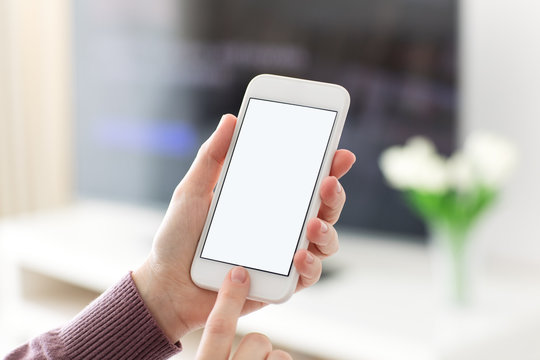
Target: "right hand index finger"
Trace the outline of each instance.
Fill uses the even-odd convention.
[[[234,267],[227,275],[219,292],[214,306],[208,318],[197,354],[197,360],[204,360],[228,359],[230,354],[232,345],[235,335],[237,320],[240,315],[248,294],[250,281],[248,272],[243,267]]]

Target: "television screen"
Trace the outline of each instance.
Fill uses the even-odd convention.
[[[357,155],[357,164],[342,180],[348,199],[339,224],[358,229],[406,234],[424,234],[423,225],[405,206],[399,194],[385,184],[378,166],[378,158],[382,150],[418,134],[430,137],[444,154],[453,150],[457,129],[457,49],[457,0],[284,0],[262,1],[234,0],[135,1],[115,0],[74,0],[75,95],[77,192],[84,197],[98,197],[138,203],[166,206],[172,192],[189,167],[200,145],[214,129],[223,113],[237,113],[247,84],[252,77],[263,72],[336,83],[348,89],[351,95],[351,105],[340,146],[351,150]]]

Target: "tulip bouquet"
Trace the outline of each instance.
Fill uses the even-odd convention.
[[[465,259],[469,232],[482,213],[493,203],[516,163],[516,150],[509,142],[493,134],[479,133],[470,136],[465,142],[462,150],[457,150],[449,159],[438,154],[433,143],[424,137],[413,137],[403,146],[393,146],[383,152],[378,163],[386,180],[390,186],[402,192],[407,203],[423,220],[434,237],[440,240],[449,251],[453,268],[451,272],[452,282],[451,295],[457,303],[467,302],[467,280]]]

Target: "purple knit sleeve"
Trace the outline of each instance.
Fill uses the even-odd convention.
[[[172,344],[167,338],[160,328],[144,303],[129,273],[118,283],[103,294],[88,306],[70,322],[62,328],[51,331],[40,336],[23,345],[7,355],[6,360],[32,359],[68,359],[72,360],[93,359],[150,359],[154,360],[167,359],[181,350],[180,343]]]

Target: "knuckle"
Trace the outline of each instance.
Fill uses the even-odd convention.
[[[342,210],[344,205],[344,201],[339,201],[330,206],[331,210],[330,221],[329,221],[332,225],[336,223],[339,219],[341,215]]]
[[[342,204],[344,204],[346,201],[347,196],[346,193],[345,189],[342,186],[341,199]]]
[[[202,157],[206,155],[208,153],[209,149],[209,141],[211,140],[206,140],[200,147],[197,153],[197,157]]]
[[[326,242],[323,244],[319,244],[318,247],[319,249],[324,255],[329,256],[337,252],[339,248],[339,241],[338,234],[335,227],[332,224],[332,230],[328,236]]]
[[[306,287],[312,286],[314,284],[318,282],[321,276],[322,272],[322,266],[320,263],[315,267],[317,268],[313,270],[308,274],[304,274],[301,276],[302,284]]]
[[[340,193],[336,194],[335,193],[335,197],[333,200],[333,206],[335,209],[342,210],[340,209],[344,206],[346,199],[346,193],[342,186],[342,190]]]
[[[332,210],[336,210],[339,208],[340,202],[339,195],[337,194],[331,194],[324,203]]]
[[[196,157],[202,159],[204,163],[215,163],[219,165],[223,165],[223,160],[220,160],[217,155],[215,149],[215,147],[211,146],[211,143],[212,137],[211,137],[204,142],[199,149]]]
[[[328,257],[334,255],[339,251],[339,244],[336,243],[326,248],[324,252],[327,258]]]
[[[220,316],[214,316],[207,324],[205,330],[208,334],[213,335],[217,335],[219,336],[228,334],[234,327],[230,320],[224,317]]]
[[[306,276],[302,276],[301,279],[302,286],[305,288],[307,288],[314,284],[314,281],[305,277]]]
[[[337,232],[334,227],[333,232],[333,236],[331,240],[329,242],[327,251],[327,255],[331,255],[336,253],[339,249],[339,236]]]
[[[321,274],[319,273],[317,273],[314,277],[306,281],[305,284],[307,287],[312,286],[317,283],[320,279]]]

